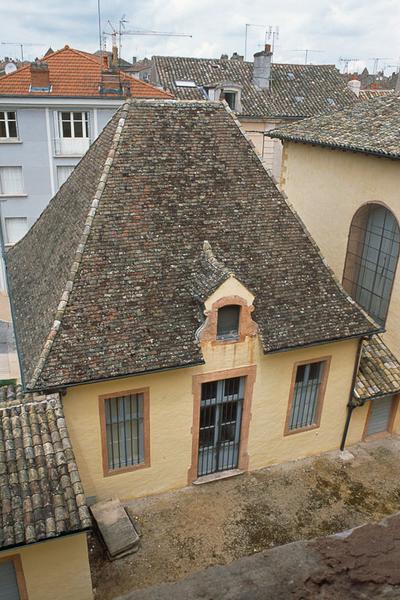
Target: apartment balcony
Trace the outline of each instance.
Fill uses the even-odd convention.
[[[82,137],[78,138],[56,138],[53,140],[54,144],[54,155],[59,156],[80,157],[84,155],[89,148],[90,144],[90,139],[86,137]]]

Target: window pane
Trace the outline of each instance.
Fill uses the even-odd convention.
[[[111,469],[123,468],[144,462],[144,436],[143,409],[144,399],[143,394],[133,394],[131,395],[108,399],[105,402],[105,411],[108,459],[108,467]]]
[[[67,138],[68,136],[68,138],[72,137],[71,122],[69,121],[62,121],[62,137]]]
[[[57,173],[58,185],[60,188],[63,184],[68,178],[73,171],[74,167],[75,166],[57,166]]]
[[[74,137],[84,137],[83,134],[83,128],[82,121],[77,121],[75,122],[74,123]]]
[[[10,122],[10,119],[8,123],[9,131],[9,137],[12,138],[16,138],[17,136],[17,134],[16,121],[11,120]]]
[[[400,243],[400,232],[394,215],[385,207],[378,205],[368,205],[354,216],[350,231],[348,251],[343,282],[346,289],[361,306],[379,323],[383,325],[386,318],[398,258]]]
[[[26,233],[28,229],[27,218],[25,217],[6,217],[5,220],[5,224],[7,243],[9,244],[13,244],[19,241]]]
[[[220,339],[225,339],[234,338],[238,337],[239,329],[239,324],[240,306],[234,305],[229,305],[221,308],[218,311],[217,338]]]
[[[0,167],[0,181],[1,193],[10,195],[19,194],[23,194],[22,167]]]
[[[0,137],[2,138],[6,138],[7,136],[6,128],[6,124],[4,120],[0,120]]]
[[[323,362],[300,365],[297,369],[292,403],[291,414],[289,425],[290,430],[306,427],[315,424],[317,410],[319,390],[324,366]]]

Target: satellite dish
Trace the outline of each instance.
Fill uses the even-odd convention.
[[[5,65],[5,74],[7,74],[7,75],[16,71],[17,70],[17,66],[14,63],[10,62]]]

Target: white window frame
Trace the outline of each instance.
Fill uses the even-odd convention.
[[[56,165],[57,181],[58,188],[59,190],[64,183],[65,183],[72,173],[76,165]],[[71,169],[71,171],[67,177],[61,182],[60,181],[59,173],[60,174],[62,169],[68,169],[66,168]]]
[[[0,197],[15,197],[26,196],[26,193],[24,191],[24,182],[22,166],[18,165],[0,165]],[[20,191],[16,192],[4,191],[4,186],[2,174],[3,169],[18,169],[21,175],[21,182]]]
[[[10,217],[5,217],[4,222],[4,226],[6,238],[6,245],[8,246],[12,246],[25,236],[29,229],[27,217],[21,216],[14,216]],[[9,238],[9,232],[7,228],[7,224],[16,220],[24,221],[26,225],[26,229],[22,235],[17,239],[13,241],[12,242]]]
[[[3,120],[0,116],[0,121],[4,121],[5,125],[6,132],[6,136],[4,137],[0,137],[0,140],[18,140],[19,138],[19,134],[17,118],[17,114],[16,110],[0,110],[0,113],[4,113],[4,118]],[[10,136],[9,129],[9,121],[11,121],[15,122],[16,134],[16,136]],[[15,119],[10,119],[9,115],[10,113],[14,113],[15,115]]]
[[[59,136],[62,139],[85,139],[90,137],[89,126],[89,111],[81,111],[73,110],[69,111],[67,110],[63,110],[58,112],[58,116]],[[81,136],[75,136],[75,124],[73,116],[74,113],[80,113],[82,116],[82,130],[85,135]],[[62,117],[63,113],[69,113],[69,121],[71,129],[71,136],[67,137],[63,135],[63,129],[62,125],[64,121]]]

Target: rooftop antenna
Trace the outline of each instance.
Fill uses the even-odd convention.
[[[372,60],[374,61],[373,66],[373,74],[377,74],[378,70],[379,62],[383,60],[392,60],[392,58],[384,57],[374,57],[367,60]]]
[[[309,49],[294,49],[293,52],[304,52],[305,54],[305,60],[304,64],[307,65],[308,63],[308,57],[309,53],[324,53],[325,51]]]
[[[357,58],[344,58],[340,57],[338,61],[344,64],[343,71],[344,74],[348,74],[349,70],[349,63],[353,62],[357,62],[361,59]]]
[[[244,59],[246,62],[247,58],[247,48],[248,32],[248,28],[251,27],[261,28],[266,29],[267,27],[266,25],[262,25],[256,24],[247,23],[245,26],[245,40]]]
[[[274,26],[276,27],[269,26],[265,34],[265,43],[267,43],[267,41],[271,41],[271,49],[274,53],[275,43],[279,38],[279,26]]]
[[[99,46],[100,54],[100,61],[101,65],[103,64],[102,53],[102,42],[101,23],[101,7],[100,0],[97,0],[98,23]]]
[[[142,36],[151,36],[184,37],[188,37],[192,38],[191,34],[182,33],[166,32],[161,32],[150,30],[125,30],[125,23],[129,22],[126,19],[124,14],[119,22],[119,29],[117,30],[112,23],[108,21],[111,31],[103,31],[103,35],[107,35],[112,37],[112,39],[116,41],[116,37],[119,36],[119,48],[121,51],[122,44],[121,39],[123,35]]]
[[[29,43],[11,42],[3,42],[2,40],[1,45],[15,45],[20,47],[21,55],[21,61],[24,62],[24,46],[42,46],[42,44]]]

